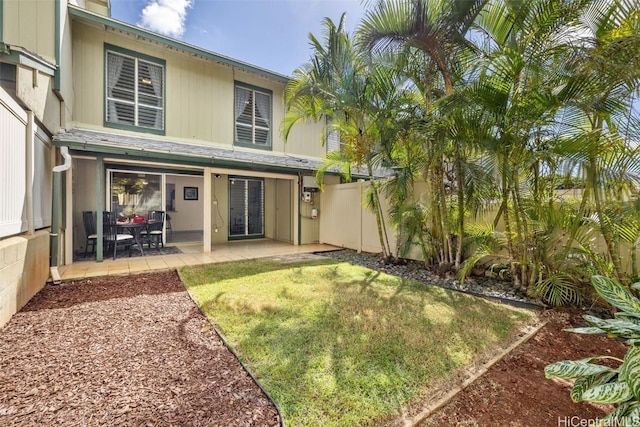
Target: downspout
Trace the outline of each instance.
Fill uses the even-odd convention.
[[[61,209],[62,205],[61,201],[62,195],[62,173],[70,169],[72,164],[72,160],[67,146],[60,147],[60,153],[64,159],[64,164],[56,166],[52,169],[53,178],[52,201],[52,209],[50,239],[50,277],[54,284],[58,284],[62,281],[58,271],[59,259],[59,240]],[[60,70],[61,66],[61,33],[61,4],[60,0],[54,0],[54,54],[56,63],[56,67],[54,73],[53,92],[60,101],[60,121],[62,122],[63,111],[65,107],[60,88],[61,88]]]
[[[302,223],[301,209],[300,211],[301,203],[302,189],[302,176],[300,172],[298,172],[298,184],[297,182],[298,190],[296,199],[298,215],[298,246],[300,246],[302,241],[301,234],[302,230],[301,221]]]
[[[59,149],[61,154],[64,159],[64,164],[53,167],[52,214],[52,220],[50,236],[50,267],[51,277],[54,283],[60,283],[60,277],[57,268],[59,264],[59,256],[58,252],[59,242],[61,202],[62,198],[62,174],[71,168],[72,162],[68,147],[64,146]]]

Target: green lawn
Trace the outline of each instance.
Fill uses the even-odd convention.
[[[280,407],[288,426],[346,426],[363,425],[398,413],[401,407],[425,392],[432,380],[445,378],[486,348],[512,336],[517,326],[530,317],[529,313],[431,286],[422,285],[360,267],[331,260],[288,264],[270,260],[247,261],[182,268],[180,273],[190,293]]]

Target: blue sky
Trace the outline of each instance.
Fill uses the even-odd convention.
[[[286,75],[291,75],[294,69],[308,61],[312,52],[307,38],[310,32],[320,38],[322,34],[322,21],[326,16],[337,23],[342,13],[347,12],[347,30],[353,31],[364,14],[364,8],[359,0],[111,0],[111,12],[113,18],[151,30],[244,62]]]

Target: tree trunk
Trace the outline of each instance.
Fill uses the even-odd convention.
[[[458,229],[459,235],[457,241],[454,266],[456,270],[458,270],[462,261],[463,242],[465,218],[465,188],[461,154],[459,148],[456,143],[455,155],[456,159],[455,158],[457,184],[458,210]]]
[[[599,174],[597,172],[597,161],[595,156],[590,156],[591,177],[592,181],[595,207],[602,234],[610,257],[613,264],[617,280],[621,283],[626,285],[628,282],[625,277],[621,262],[621,258],[614,241],[614,237],[607,217],[605,216],[602,204],[602,197],[600,185],[598,178]]]
[[[505,153],[502,160],[503,164],[502,179],[502,190],[501,188],[503,203],[505,207],[503,214],[505,226],[505,231],[507,242],[507,247],[510,258],[510,271],[515,289],[520,289],[521,285],[515,261],[517,259],[517,255],[514,246],[510,211],[509,206],[509,194],[510,192],[508,175],[509,173],[508,161],[509,161],[508,157]]]
[[[380,204],[379,195],[373,172],[372,166],[369,162],[367,165],[369,171],[369,175],[374,206],[373,205],[378,230],[379,240],[381,247],[384,260],[388,260],[391,254],[388,245],[388,241],[386,238],[386,230],[384,224],[384,220],[382,217],[382,210]]]

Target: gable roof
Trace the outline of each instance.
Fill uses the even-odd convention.
[[[140,38],[159,43],[171,48],[193,55],[197,56],[244,71],[262,76],[279,82],[285,84],[290,80],[291,77],[272,71],[213,52],[169,37],[108,17],[91,12],[69,3],[68,10],[70,16],[81,21],[100,24],[106,28],[121,31]]]

